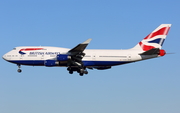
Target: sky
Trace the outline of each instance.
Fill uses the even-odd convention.
[[[93,39],[86,49],[128,49],[134,46],[157,27],[161,24],[173,24],[163,46],[167,53],[176,53],[174,54],[168,54],[162,57],[114,67],[108,70],[89,70],[89,74],[82,77],[77,73],[70,75],[66,68],[52,67],[42,67],[22,66],[22,73],[17,72],[18,67],[14,64],[9,63],[0,58],[0,113],[88,113],[180,113],[180,76],[179,41],[180,43],[179,33],[180,29],[179,0],[129,0],[43,0],[1,0],[0,3],[0,55],[2,56],[9,51],[18,46],[50,46],[72,48],[91,37]]]

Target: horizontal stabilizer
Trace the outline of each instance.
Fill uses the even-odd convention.
[[[151,49],[140,54],[138,55],[152,55],[159,54],[160,49],[158,48],[155,48]]]

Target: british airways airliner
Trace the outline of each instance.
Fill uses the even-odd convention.
[[[90,49],[85,49],[89,43],[90,43],[91,39],[89,39],[84,42],[79,44],[75,47],[71,49],[65,48],[56,47],[36,46],[30,46],[16,47],[12,50],[4,55],[3,58],[5,60],[12,63],[17,64],[18,68],[18,72],[22,72],[21,67],[21,65],[36,66],[43,66],[52,67],[56,66],[61,67],[66,67],[70,74],[73,74],[74,71],[78,72],[81,77],[85,74],[89,74],[88,73],[87,69],[96,69],[100,70],[109,69],[113,66],[125,64],[139,61],[154,58],[163,56],[166,54],[165,50],[161,49],[169,30],[171,26],[171,24],[162,24],[158,27],[151,33],[147,36],[134,47],[130,49],[124,50],[112,50]]]

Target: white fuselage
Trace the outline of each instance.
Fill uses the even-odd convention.
[[[88,49],[84,50],[85,55],[82,60],[85,66],[89,67],[94,66],[111,66],[124,64],[146,59],[151,58],[157,57],[157,55],[150,55],[142,57],[142,55],[139,55],[140,51],[132,49],[124,50],[110,50],[92,49]],[[33,46],[27,47],[27,46],[25,47],[17,47],[12,50],[3,56],[4,59],[8,61],[16,64],[23,65],[44,66],[44,62],[47,60],[56,60],[57,55],[60,54],[67,54],[67,52],[71,49],[56,47],[51,47],[39,46],[37,47]],[[43,48],[40,50],[23,50],[23,48]],[[65,64],[61,64],[63,65],[58,65],[61,66],[68,66]],[[20,53],[23,52],[23,54]]]
[[[84,74],[88,74],[87,68],[90,69],[96,69],[100,70],[109,69],[113,66],[139,61],[158,57],[163,56],[166,54],[165,50],[161,49],[169,30],[171,26],[171,24],[162,24],[154,30],[135,46],[133,48],[125,50],[113,50],[91,49],[86,49],[86,48],[92,39],[89,39],[79,44],[73,48],[71,49],[56,47],[37,46],[33,46],[17,47],[12,50],[3,56],[3,58],[7,61],[18,65],[18,72],[22,71],[20,68],[21,65],[40,66],[54,67],[55,66],[63,67],[67,67],[67,69],[71,75],[74,71],[77,71],[81,76]]]

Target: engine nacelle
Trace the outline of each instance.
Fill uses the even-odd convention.
[[[72,58],[70,57],[72,56],[70,56],[66,54],[60,54],[58,55],[57,56],[57,61],[66,61]]]
[[[45,66],[50,67],[55,66],[59,66],[59,62],[55,60],[46,60],[44,63]]]
[[[161,56],[164,56],[166,53],[166,51],[162,49],[160,51],[159,49],[159,54],[157,55]]]

